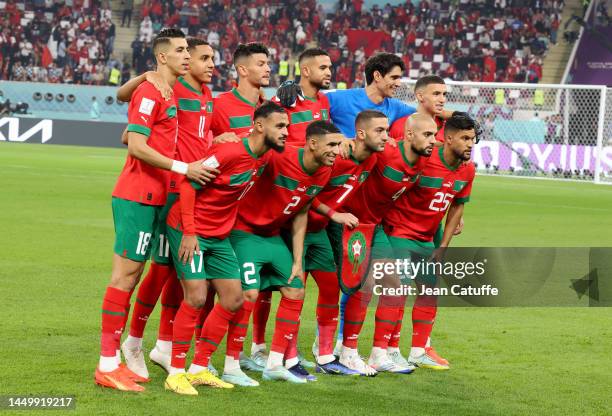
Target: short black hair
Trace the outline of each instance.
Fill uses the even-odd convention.
[[[277,113],[286,114],[286,110],[282,107],[270,101],[266,101],[260,106],[256,109],[254,113],[253,120],[261,118],[266,118],[273,113]]]
[[[316,120],[318,121],[311,122],[308,126],[306,130],[306,140],[314,136],[319,136],[323,135],[341,133],[339,129],[332,123],[328,121],[320,120]]]
[[[187,42],[189,49],[190,49],[194,48],[198,46],[205,45],[210,46],[210,44],[206,41],[200,38],[196,37],[189,37],[187,38]]]
[[[252,55],[260,53],[264,54],[269,57],[270,55],[269,51],[267,47],[261,43],[252,42],[252,43],[243,44],[239,44],[235,50],[233,54],[233,62],[236,66],[237,61],[243,58],[247,58]]]
[[[459,113],[455,112],[451,117],[446,120],[444,127],[445,135],[448,133],[452,134],[458,131],[463,130],[468,130],[475,129],[476,121],[471,117],[465,113]]]
[[[417,91],[420,89],[427,87],[428,85],[435,84],[444,84],[445,86],[445,81],[440,76],[434,75],[427,75],[422,77],[417,80],[415,85],[414,90]]]
[[[159,47],[164,46],[170,43],[170,38],[185,38],[185,34],[181,30],[177,28],[164,28],[157,34],[153,41],[152,47],[154,55],[157,55],[158,49]]]
[[[318,48],[310,48],[308,49],[307,49],[299,55],[298,62],[300,63],[305,59],[320,56],[329,56],[328,52],[322,49]]]
[[[383,52],[384,53],[379,53],[369,58],[366,62],[365,68],[366,84],[369,85],[374,81],[374,72],[378,71],[383,77],[389,73],[394,67],[399,66],[403,72],[405,69],[405,64],[397,55]]]
[[[355,121],[355,125],[357,126],[364,122],[368,122],[373,119],[382,118],[387,118],[387,116],[383,113],[377,110],[364,110],[359,113],[358,114]]]

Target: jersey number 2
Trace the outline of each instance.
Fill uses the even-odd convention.
[[[290,215],[292,214],[291,209],[292,208],[298,205],[301,199],[301,197],[299,196],[293,196],[292,199],[292,201],[287,205],[283,211],[284,214]]]

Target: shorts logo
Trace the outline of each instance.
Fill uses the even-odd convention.
[[[348,257],[350,262],[353,266],[353,274],[357,273],[359,267],[366,257],[367,247],[365,236],[362,232],[358,231],[352,235],[347,244],[348,253]]]
[[[156,101],[143,97],[142,101],[141,101],[139,109],[139,113],[145,114],[147,115],[151,115]]]

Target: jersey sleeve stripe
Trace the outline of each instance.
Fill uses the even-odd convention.
[[[403,178],[403,173],[389,166],[385,166],[383,170],[383,176],[395,182],[401,182]]]
[[[195,99],[191,99],[179,98],[178,101],[178,106],[179,110],[195,112],[200,112],[200,100]]]
[[[458,192],[460,192],[465,186],[468,182],[466,181],[455,180],[454,186],[453,187],[453,191]]]
[[[248,171],[238,174],[234,174],[230,176],[230,181],[229,185],[232,186],[236,186],[241,185],[247,182],[251,179],[252,175],[252,170],[248,170]]]
[[[351,175],[349,174],[343,174],[345,175],[341,175],[334,177],[331,178],[329,184],[332,186],[338,186],[342,185],[347,182]]]
[[[323,188],[323,187],[317,185],[313,185],[307,188],[306,194],[309,196],[314,196],[318,194]]]
[[[145,126],[140,125],[136,124],[128,124],[127,131],[130,132],[135,132],[147,136],[145,137],[149,137],[151,133],[151,129]]]
[[[311,110],[304,110],[306,111],[296,112],[291,114],[291,124],[295,124],[307,122],[311,122],[313,119],[313,115]]]
[[[298,186],[299,182],[296,180],[282,175],[278,175],[275,180],[274,184],[292,191],[296,190]]]
[[[470,196],[466,196],[468,197],[458,198],[456,198],[455,201],[455,203],[462,204],[469,202],[470,198]]]
[[[244,116],[237,116],[231,117],[229,118],[230,124],[230,128],[235,129],[235,128],[239,128],[250,127],[252,124],[251,116],[250,115],[246,115]]]
[[[441,187],[443,182],[443,178],[435,177],[421,176],[417,186],[437,189]]]

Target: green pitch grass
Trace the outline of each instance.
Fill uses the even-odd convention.
[[[410,376],[381,375],[374,379],[321,376],[316,383],[298,386],[280,383],[263,383],[260,388],[220,391],[201,387],[199,397],[179,397],[163,390],[164,372],[151,364],[152,381],[143,395],[127,394],[99,388],[92,383],[99,350],[100,305],[110,272],[113,237],[110,194],[125,157],[125,150],[0,143],[0,173],[2,188],[2,206],[0,210],[1,346],[0,395],[48,394],[76,396],[77,410],[67,414],[232,415],[304,414],[308,415],[451,414],[455,415],[562,414],[612,414],[610,399],[612,364],[610,358],[612,309],[600,308],[448,308],[440,310],[433,338],[439,352],[451,361],[452,369],[448,372],[421,370]],[[612,246],[612,187],[588,184],[485,177],[479,177],[475,185],[471,201],[466,207],[464,234],[455,240],[457,245],[526,246]],[[315,286],[310,282],[300,336],[301,351],[309,352],[314,333]],[[372,309],[360,343],[363,356],[369,354],[373,324]],[[145,347],[152,347],[156,334],[159,311],[155,311],[146,332]],[[406,352],[411,328],[408,322],[401,346]],[[222,368],[222,354],[215,354],[214,365]]]

